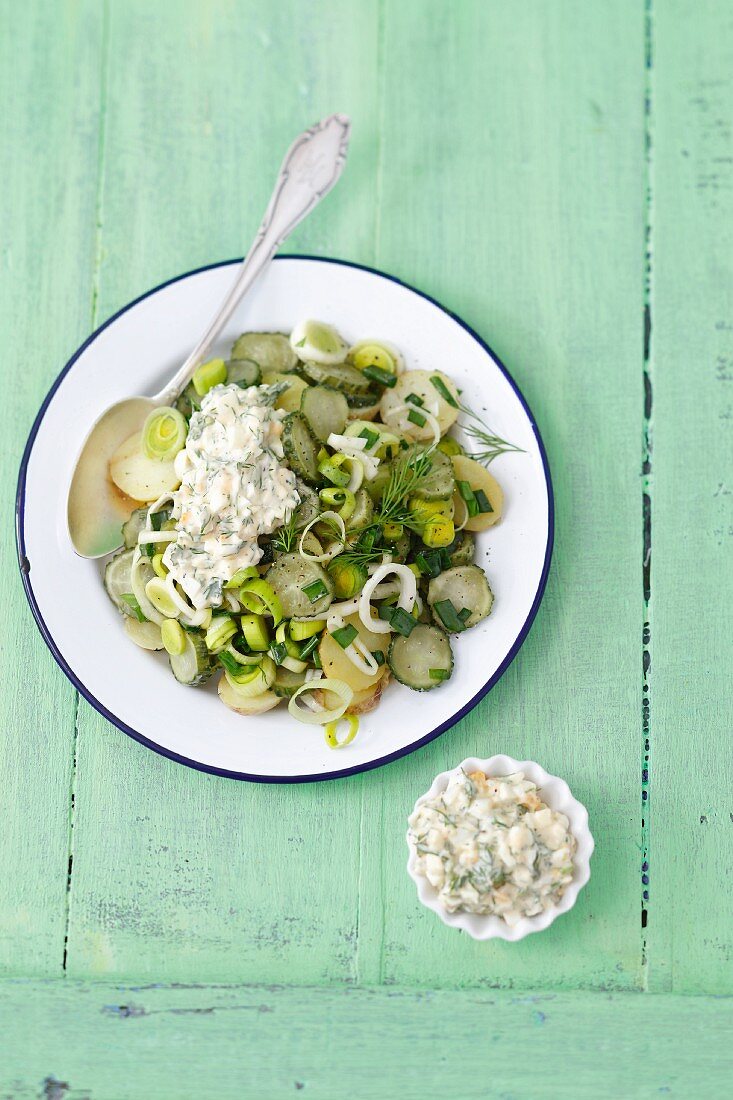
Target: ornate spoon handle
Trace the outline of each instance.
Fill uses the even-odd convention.
[[[168,384],[153,400],[160,405],[172,404],[190,380],[196,368],[207,356],[219,335],[230,319],[242,298],[269,264],[279,248],[292,231],[311,211],[331,189],[339,179],[345,163],[350,133],[350,120],[343,114],[334,114],[305,131],[293,142],[284,159],[268,207],[253,243],[238,272],[230,291],[204,334],[185,362]]]

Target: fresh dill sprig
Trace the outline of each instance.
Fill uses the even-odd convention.
[[[523,449],[516,446],[496,435],[477,414],[465,405],[461,404],[460,409],[464,416],[468,419],[468,423],[462,425],[463,432],[473,441],[473,445],[479,445],[483,449],[468,455],[487,466],[499,455],[510,452],[524,453]]]
[[[373,519],[363,527],[353,530],[349,534],[357,537],[339,554],[339,561],[345,564],[364,566],[380,561],[385,553],[389,553],[391,548],[382,541],[382,528],[389,524],[399,524],[418,534],[422,533],[422,526],[410,511],[407,503],[412,495],[422,487],[431,474],[433,467],[432,455],[434,451],[433,446],[420,450],[414,446],[410,452],[397,459],[392,468],[378,508]]]
[[[406,505],[406,500],[422,487],[433,469],[432,455],[435,450],[432,446],[422,450],[413,447],[409,453],[396,461],[391,471],[389,480],[385,487],[377,514],[377,522],[381,525],[392,523],[401,523],[407,526],[414,526],[414,519]]]
[[[297,543],[298,539],[297,517],[298,509],[295,507],[284,524],[279,527],[275,533],[272,543],[273,548],[276,552],[285,554],[292,552]]]
[[[346,547],[336,558],[340,566],[367,566],[376,562],[380,562],[387,550],[385,547],[376,545],[372,547],[361,547],[357,544],[353,544]]]

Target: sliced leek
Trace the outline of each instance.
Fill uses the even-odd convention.
[[[327,365],[343,363],[348,351],[348,345],[333,326],[314,320],[305,320],[296,325],[290,336],[290,346],[301,361]]]
[[[179,609],[172,598],[165,580],[157,576],[153,576],[145,585],[145,593],[149,601],[160,614],[168,618],[174,619],[178,617]]]
[[[272,617],[275,625],[279,624],[284,616],[281,602],[271,586],[264,578],[246,580],[239,592],[239,601],[245,610],[256,615],[268,615]]]
[[[334,557],[342,551],[346,538],[346,531],[343,518],[336,512],[330,510],[321,513],[308,523],[301,533],[299,545],[299,552],[301,557],[307,560],[318,563],[331,561]],[[329,543],[319,554],[313,554],[305,550],[306,537],[317,523],[326,523],[335,525],[336,536]]]
[[[345,714],[342,718],[328,723],[325,727],[324,732],[326,742],[329,747],[333,749],[343,748],[350,744],[355,738],[359,728],[359,720],[358,716]],[[342,721],[346,722],[348,726],[348,732],[339,740],[338,732],[339,726]]]
[[[385,341],[364,339],[352,346],[348,351],[347,361],[358,369],[362,371],[370,367],[375,367],[392,375],[398,376],[404,369],[404,360],[402,355],[395,346]]]
[[[233,619],[226,615],[218,615],[213,617],[205,636],[205,640],[207,648],[211,653],[216,654],[225,648],[237,632],[237,627]]]
[[[168,653],[173,656],[180,655],[184,652],[186,644],[186,636],[184,631],[177,620],[173,619],[166,619],[160,627],[161,638],[163,646]]]
[[[306,724],[326,724],[338,720],[346,712],[354,694],[352,689],[344,681],[333,679],[320,679],[304,683],[293,695],[288,702],[288,710],[293,717]],[[328,700],[318,704],[318,710],[313,710],[311,705],[317,701],[308,698],[308,694],[314,691],[337,696],[338,704],[328,706]]]
[[[321,619],[301,621],[291,620],[289,627],[289,632],[292,639],[297,642],[306,640],[322,632],[326,626],[326,621]]]
[[[389,622],[373,617],[370,601],[374,591],[388,576],[395,575],[400,582],[400,594],[396,605],[407,612],[412,612],[417,593],[417,584],[415,576],[407,565],[388,563],[379,567],[365,584],[359,599],[359,616],[365,627],[375,633],[389,633],[391,629]]]
[[[188,429],[186,420],[177,409],[170,407],[162,407],[153,410],[146,419],[143,429],[142,438],[143,450],[148,458],[171,462],[184,447]]]
[[[195,391],[199,396],[203,396],[216,385],[221,385],[227,381],[227,368],[223,359],[217,358],[199,366],[194,373],[192,380]]]
[[[276,673],[276,667],[274,663],[269,657],[265,656],[259,664],[250,666],[242,666],[242,671],[234,675],[226,669],[224,674],[230,684],[241,697],[247,697],[256,696],[268,690],[274,682]]]

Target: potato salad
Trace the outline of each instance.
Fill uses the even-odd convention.
[[[449,913],[458,910],[485,915],[494,914],[511,926],[525,917],[532,917],[557,904],[573,877],[573,857],[577,847],[566,816],[549,808],[541,799],[536,786],[520,772],[502,777],[490,777],[479,771],[467,774],[461,770],[451,777],[445,791],[421,803],[409,818],[409,842],[416,855],[416,872],[424,876],[436,890],[441,904]]]
[[[495,597],[484,570],[475,563],[475,539],[501,521],[504,493],[486,466],[500,453],[518,450],[486,429],[466,406],[448,372],[407,368],[402,354],[389,342],[369,339],[350,344],[332,325],[307,319],[289,333],[246,332],[234,342],[228,359],[216,358],[200,365],[174,406],[154,409],[140,432],[124,441],[109,463],[110,479],[130,500],[130,517],[122,529],[124,548],[107,562],[104,583],[131,640],[144,649],[164,651],[178,683],[199,688],[217,674],[219,697],[228,708],[244,716],[256,716],[284,703],[295,720],[324,727],[327,744],[339,749],[355,738],[360,715],[375,708],[390,678],[419,693],[439,689],[454,673],[454,640],[490,615]],[[476,450],[469,454],[455,432],[460,428]]]

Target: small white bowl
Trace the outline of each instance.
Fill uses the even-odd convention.
[[[450,779],[462,769],[466,772],[479,770],[492,777],[522,772],[540,788],[541,797],[550,808],[566,815],[577,844],[574,860],[575,873],[558,904],[535,916],[522,918],[515,926],[509,926],[500,916],[475,914],[463,911],[449,912],[441,905],[437,892],[425,877],[415,872],[416,853],[407,835],[410,853],[407,865],[408,873],[416,884],[419,900],[428,908],[434,911],[446,925],[460,929],[476,940],[499,938],[509,941],[517,941],[530,934],[547,928],[559,914],[569,911],[574,904],[580,891],[590,878],[590,858],[594,849],[594,842],[588,826],[588,814],[586,808],[573,797],[567,783],[560,778],[549,774],[534,761],[517,761],[505,755],[497,755],[487,759],[467,758],[454,769],[439,774],[428,791],[417,800],[415,808],[446,789]]]

